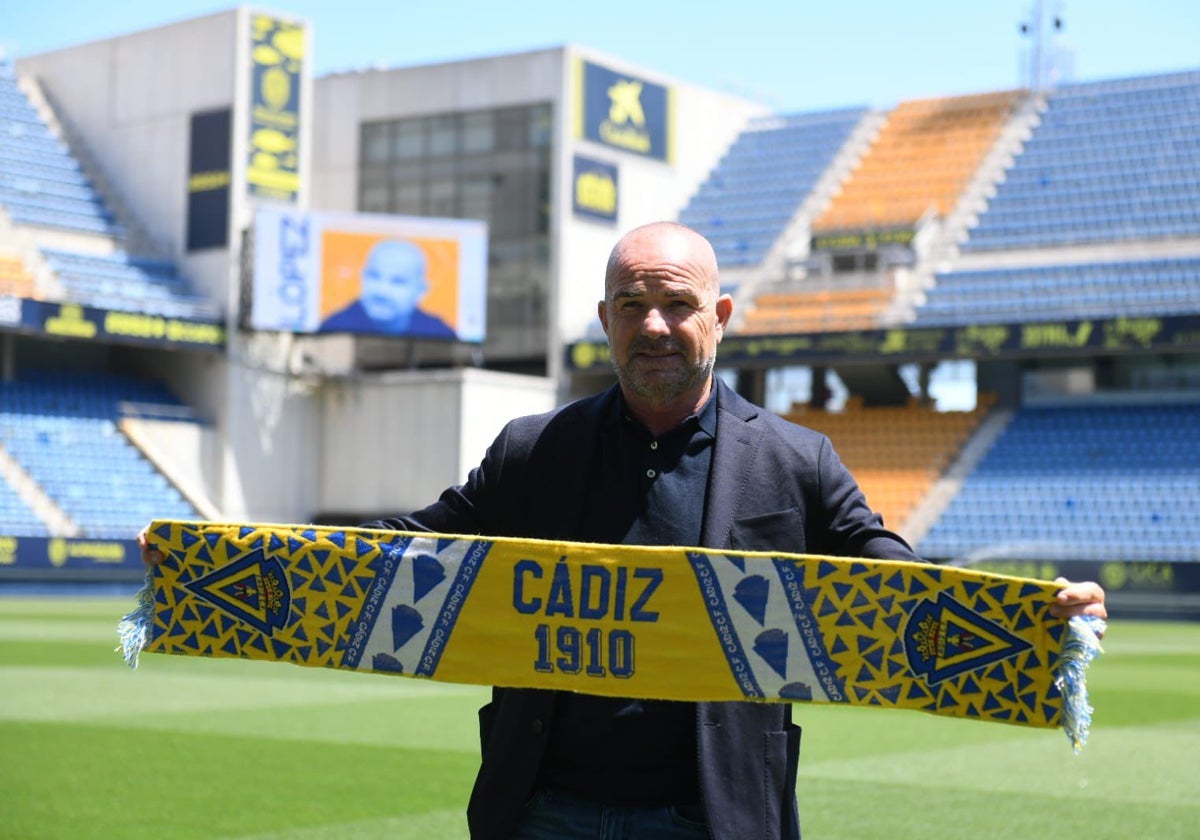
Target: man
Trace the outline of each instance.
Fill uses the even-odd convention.
[[[825,438],[749,403],[712,376],[716,350],[733,311],[732,299],[720,294],[716,260],[709,243],[686,226],[656,222],[626,233],[610,255],[599,313],[619,383],[605,392],[542,415],[516,419],[505,427],[464,485],[447,490],[436,503],[409,516],[392,518],[374,526],[453,533],[618,543],[695,546],[917,560],[902,538],[886,530]],[[800,833],[795,795],[800,735],[788,704],[651,702],[540,690],[495,688],[492,701],[480,711],[482,761],[467,811],[473,838],[635,837],[798,838]],[[1104,616],[1104,592],[1094,583],[1065,585],[1051,611],[1060,616],[1086,612]]]
[[[618,242],[607,265],[605,298],[597,305],[619,383],[610,390],[544,415],[519,419],[506,426],[464,486],[450,489],[430,508],[380,524],[395,528],[613,543],[697,546],[911,560],[918,559],[900,537],[884,529],[825,438],[752,405],[713,377],[716,349],[733,313],[732,299],[720,293],[716,259],[709,243],[694,231],[670,222],[637,227]],[[600,837],[601,827],[619,823],[633,829],[628,836],[746,838],[799,837],[795,790],[800,735],[787,704],[649,702],[532,690],[494,689],[493,702],[480,711],[483,758],[468,810],[473,837]],[[1076,584],[1060,592],[1057,613],[1103,613],[1103,591],[1094,584]]]
[[[358,299],[321,323],[320,332],[365,332],[428,338],[455,339],[455,332],[441,319],[422,310],[417,306],[430,289],[426,276],[427,264],[424,252],[414,243],[404,240],[383,240],[372,247],[361,273],[361,291]]]

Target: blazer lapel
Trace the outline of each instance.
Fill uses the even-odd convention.
[[[702,532],[702,547],[723,549],[731,546],[731,532],[739,501],[751,477],[755,454],[762,434],[751,421],[758,415],[758,409],[724,384],[720,379],[715,379],[718,402],[717,432],[710,471]]]
[[[543,457],[532,474],[547,476],[541,487],[538,509],[530,512],[540,536],[548,539],[575,540],[582,518],[586,494],[582,485],[587,481],[596,445],[600,423],[616,397],[616,385],[607,391],[574,405],[567,411],[579,413],[570,416],[558,415],[547,428],[548,446],[542,450]]]

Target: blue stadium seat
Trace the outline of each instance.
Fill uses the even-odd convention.
[[[93,233],[120,238],[124,232],[67,147],[49,129],[19,87],[10,67],[0,71],[0,201],[15,223]],[[72,188],[64,191],[64,185]]]
[[[92,306],[217,323],[222,320],[221,310],[215,303],[193,291],[185,278],[178,274],[172,262],[136,257],[123,253],[104,255],[87,254],[44,248],[42,252],[62,283],[68,300]]]
[[[1042,120],[1006,175],[963,247],[964,251],[1002,250],[1200,235],[1200,84],[1200,71],[1064,86],[1051,93]]]
[[[0,384],[0,442],[37,483],[82,530],[82,536],[109,539],[128,539],[153,518],[199,519],[196,511],[118,429],[121,402],[163,405],[181,409],[180,403],[159,384],[129,378],[42,373],[25,375],[18,380]],[[31,526],[8,512],[0,491],[0,533],[16,533]]]
[[[1061,560],[1200,561],[1200,548],[1194,536],[1200,524],[1200,403],[1022,408],[917,547],[922,556],[944,559],[974,555],[1002,559]]]
[[[1184,257],[978,270],[965,270],[937,273],[934,286],[926,293],[926,300],[917,310],[914,325],[926,327],[1036,320],[1040,321],[1145,316],[1163,316],[1200,313],[1200,257]]]
[[[834,111],[759,118],[750,123],[679,214],[678,220],[709,238],[721,266],[732,267],[758,265],[864,115],[865,109],[857,108]]]

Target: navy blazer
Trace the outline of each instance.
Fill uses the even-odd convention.
[[[717,429],[702,529],[702,547],[918,560],[901,537],[885,529],[825,437],[751,404],[717,379]],[[515,419],[503,429],[464,485],[446,490],[436,503],[411,515],[375,523],[385,527],[450,533],[574,540],[582,516],[583,493],[600,424],[619,394],[615,387],[545,414]],[[798,838],[800,834],[795,796],[801,730],[791,722],[790,703],[697,703],[700,787],[713,838]],[[531,795],[554,712],[554,691],[496,688],[491,703],[479,710],[482,761],[467,811],[472,838],[502,838],[510,835]]]

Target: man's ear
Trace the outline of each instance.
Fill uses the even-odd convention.
[[[605,300],[600,300],[597,305],[597,314],[606,335],[608,334],[608,318],[607,305]]]
[[[722,294],[717,299],[715,303],[715,308],[719,330],[718,338],[723,337],[724,332],[727,328],[733,312],[733,302],[732,297],[728,294]]]

